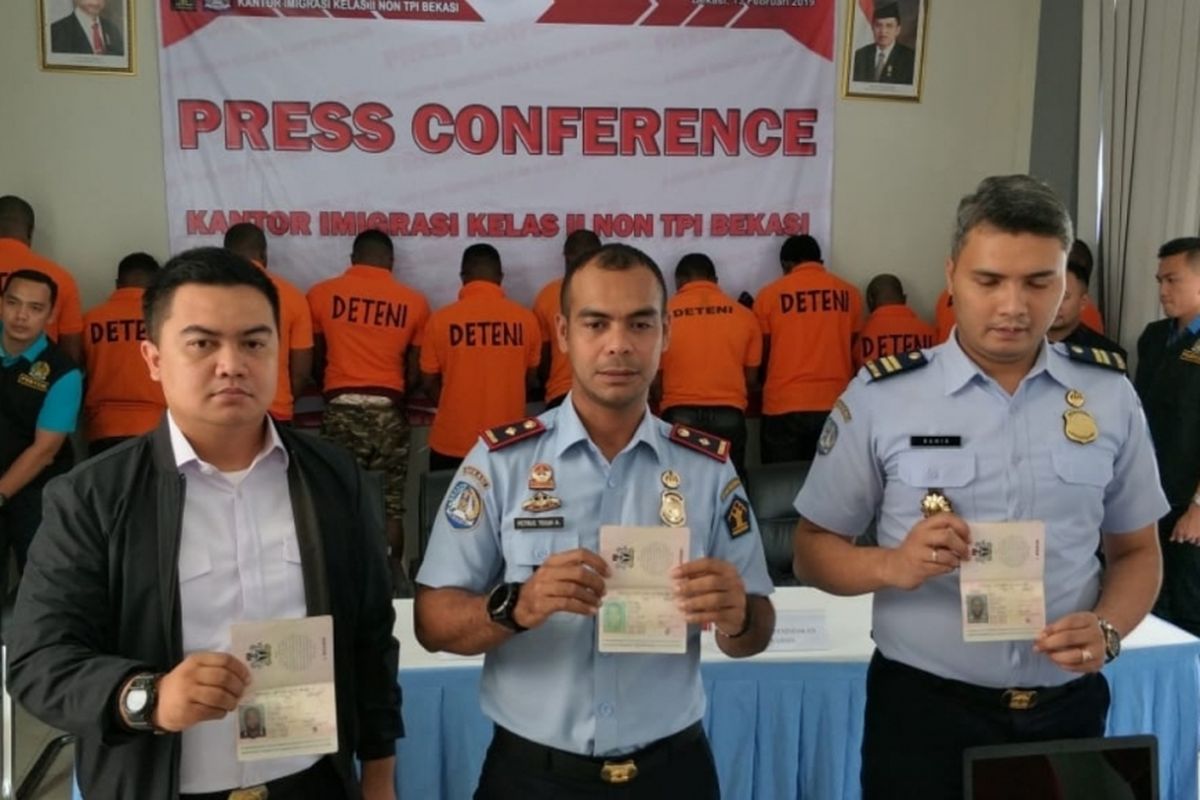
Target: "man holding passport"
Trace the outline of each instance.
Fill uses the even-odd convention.
[[[44,520],[31,552],[9,631],[11,694],[44,723],[77,735],[76,777],[85,798],[216,800],[230,798],[394,800],[394,741],[401,733],[396,640],[380,498],[346,451],[321,440],[274,425],[267,414],[277,379],[279,299],[269,277],[240,257],[219,248],[201,248],[176,256],[158,273],[142,298],[148,337],[141,347],[152,378],[162,384],[168,411],[157,430],[120,444],[47,485]],[[304,722],[291,733],[271,720],[252,741],[239,743],[239,707],[267,706],[268,692],[280,693],[263,668],[282,665],[301,675],[323,660],[334,686],[318,686],[325,705],[307,704],[299,691],[274,710]],[[301,729],[324,732],[327,746],[307,747],[296,734]],[[271,745],[270,757],[251,760],[242,755]],[[247,630],[270,630],[278,645]]]
[[[732,657],[750,656],[765,649],[775,625],[770,585],[756,522],[729,459],[729,443],[686,427],[669,425],[650,415],[646,398],[667,341],[666,290],[660,270],[648,256],[628,246],[611,243],[571,264],[564,279],[556,333],[572,364],[573,388],[557,410],[486,431],[460,467],[439,514],[419,576],[415,615],[417,637],[427,649],[486,655],[481,690],[482,710],[497,723],[475,798],[605,798],[620,783],[631,798],[720,796],[712,755],[700,723],[706,705],[699,672],[699,624],[713,624],[720,649]]]

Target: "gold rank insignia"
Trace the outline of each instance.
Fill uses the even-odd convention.
[[[880,380],[923,367],[929,363],[923,352],[918,350],[900,354],[887,356],[865,363],[864,367],[871,377],[872,382]]]
[[[533,496],[522,503],[522,509],[532,513],[538,513],[557,509],[561,507],[562,500],[545,492],[535,492]]]
[[[941,490],[936,488],[930,488],[922,499],[921,504],[922,517],[928,518],[939,513],[953,513],[953,507],[951,502]]]
[[[543,424],[536,418],[528,418],[520,421],[502,425],[483,431],[481,435],[490,450],[494,451],[523,440],[541,434],[546,430]]]
[[[28,373],[33,379],[40,381],[44,381],[50,376],[50,367],[48,363],[44,361],[37,361],[30,366]]]
[[[1098,348],[1071,345],[1066,348],[1066,354],[1071,360],[1085,364],[1089,364],[1124,373],[1127,371],[1126,360],[1118,353]]]
[[[678,489],[681,483],[681,479],[678,473],[673,470],[668,469],[661,474],[661,481],[664,487],[668,489]]]
[[[1200,364],[1200,341],[1198,341],[1182,351],[1179,359],[1192,364]]]
[[[1098,430],[1094,419],[1086,410],[1072,409],[1063,413],[1064,425],[1064,432],[1067,439],[1078,444],[1088,444],[1096,440],[1098,436]]]
[[[670,489],[662,491],[660,506],[660,518],[665,525],[672,527],[683,527],[686,523],[686,511],[684,497],[678,492]]]
[[[529,477],[528,486],[530,490],[540,491],[553,490],[555,486],[554,474],[551,465],[544,463],[537,463],[531,469]]]
[[[1085,398],[1082,392],[1075,389],[1071,389],[1066,393],[1065,400],[1068,405],[1076,409],[1081,408],[1085,403]]]
[[[675,424],[668,435],[670,441],[711,457],[720,462],[727,462],[732,447],[727,440],[700,431],[681,424]]]

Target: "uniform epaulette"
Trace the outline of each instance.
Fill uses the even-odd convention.
[[[668,438],[675,443],[701,453],[721,462],[727,462],[732,445],[728,440],[680,424],[674,424]]]
[[[1119,353],[1103,349],[1078,345],[1069,345],[1066,349],[1066,354],[1071,360],[1102,367],[1123,373],[1127,372],[1126,360]]]
[[[546,431],[546,427],[537,418],[533,417],[502,425],[483,431],[481,435],[490,450],[494,451],[531,437],[538,435]]]
[[[916,350],[905,353],[887,356],[868,362],[864,365],[871,377],[872,382],[888,378],[901,373],[917,369],[925,366],[929,363],[923,352]]]

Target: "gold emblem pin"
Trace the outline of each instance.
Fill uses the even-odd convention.
[[[1076,409],[1082,408],[1085,403],[1085,398],[1082,392],[1075,389],[1070,389],[1066,394],[1065,399],[1068,405]]]
[[[668,469],[661,474],[661,481],[664,487],[668,489],[678,489],[681,484],[681,479],[678,473],[673,470]]]
[[[1098,436],[1098,430],[1094,418],[1086,411],[1073,409],[1063,413],[1065,437],[1074,442],[1080,444],[1087,444],[1096,440]]]
[[[671,527],[681,527],[686,524],[686,513],[684,497],[678,492],[673,490],[664,490],[661,495],[660,517],[664,524]]]
[[[522,503],[522,508],[526,511],[534,513],[538,513],[557,509],[561,507],[562,500],[545,492],[535,492],[533,496]]]
[[[551,465],[544,463],[537,463],[532,468],[529,476],[528,489],[538,491],[553,490],[555,486],[554,474]]]
[[[953,507],[951,502],[940,489],[930,488],[921,501],[921,510],[923,517],[927,518],[939,513],[953,513]]]

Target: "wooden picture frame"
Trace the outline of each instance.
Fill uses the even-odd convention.
[[[42,70],[85,73],[136,75],[136,33],[134,0],[36,0],[38,4],[40,62]]]
[[[849,97],[920,101],[923,84],[926,38],[929,13],[929,0],[848,0],[848,14],[846,18],[842,65],[842,96]]]

